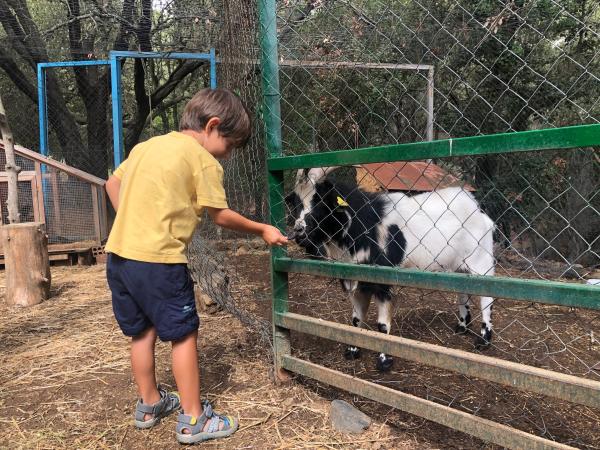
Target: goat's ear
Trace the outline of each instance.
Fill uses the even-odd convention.
[[[314,183],[316,183],[326,179],[327,175],[337,168],[337,166],[329,166],[325,167],[321,167],[309,169],[307,173],[307,177]]]
[[[333,210],[338,207],[338,200],[339,194],[335,186],[332,182],[326,179],[319,183],[319,188],[317,191],[322,195],[322,200],[327,206]]]
[[[308,171],[311,169],[299,169],[296,174],[296,185],[303,183],[304,181],[308,179]]]

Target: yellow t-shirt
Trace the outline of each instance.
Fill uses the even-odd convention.
[[[139,261],[167,263],[187,263],[185,251],[199,220],[203,207],[228,208],[223,183],[223,169],[217,160],[192,137],[179,132],[172,132],[166,135],[152,138],[135,146],[128,158],[115,170],[114,175],[121,180],[118,211],[105,249],[122,257]]]

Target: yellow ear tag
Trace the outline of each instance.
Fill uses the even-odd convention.
[[[193,416],[192,416],[190,420],[190,425],[195,426],[197,422],[197,418]]]
[[[348,207],[349,206],[348,204],[342,197],[338,196],[337,199],[338,206],[344,207]]]

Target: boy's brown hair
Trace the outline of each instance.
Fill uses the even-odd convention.
[[[217,128],[221,136],[231,139],[234,143],[235,147],[241,147],[245,146],[251,135],[251,123],[248,111],[237,95],[230,91],[225,89],[213,89],[207,88],[199,91],[186,105],[180,120],[179,127],[180,131],[189,130],[202,131],[210,119],[217,116],[221,121]]]

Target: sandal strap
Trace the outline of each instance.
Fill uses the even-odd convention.
[[[153,404],[146,404],[139,400],[136,406],[136,419],[143,420],[144,415],[151,414],[156,418],[162,415],[166,412],[171,412],[179,407],[179,395],[175,392],[170,393],[162,387],[158,385],[158,389],[160,397],[159,401]]]
[[[201,416],[197,417],[190,415],[179,413],[177,421],[177,432],[181,432],[185,429],[189,430],[190,434],[195,434],[202,431],[206,423],[210,419],[203,413]]]
[[[197,434],[203,430],[207,421],[209,424],[206,433],[213,433],[219,431],[219,425],[222,420],[224,424],[223,432],[227,430],[231,427],[232,421],[228,416],[222,415],[215,413],[211,404],[207,401],[202,401],[203,410],[202,416],[196,417],[182,413],[178,417],[177,432],[180,433],[186,428],[191,434]]]
[[[219,423],[221,420],[220,416],[214,414],[210,420],[210,422],[207,431],[209,433],[214,433],[212,432],[218,431],[219,425]]]
[[[144,403],[143,404],[140,400],[137,405],[136,410],[139,412],[146,414],[153,414],[156,407],[156,404],[149,405]]]
[[[201,414],[207,418],[209,418],[213,417],[214,413],[213,409],[212,404],[207,401],[206,401],[202,403],[203,409],[203,414]]]

